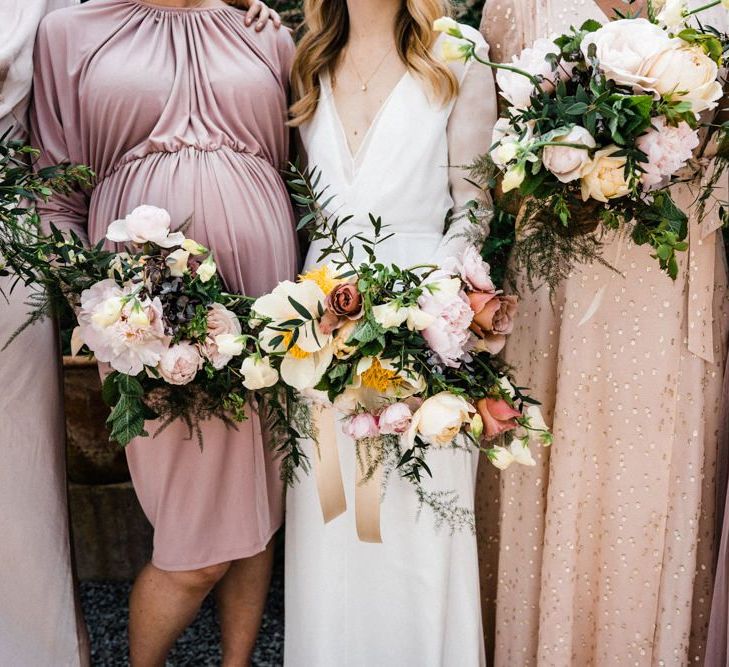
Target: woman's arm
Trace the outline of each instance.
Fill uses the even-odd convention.
[[[469,167],[490,148],[492,134],[497,115],[495,84],[491,69],[472,60],[464,66],[464,70],[460,77],[459,93],[450,116],[447,130],[448,140],[451,196],[454,202],[452,213],[453,220],[439,249],[439,258],[458,255],[470,244],[488,234],[487,219],[482,220],[482,225],[474,225],[466,214],[471,202],[477,201],[482,215],[491,205],[490,195],[469,181]],[[473,36],[468,35],[477,42],[477,53],[485,59],[488,54],[488,46],[481,36],[473,30]]]
[[[81,162],[78,152],[73,153],[69,147],[81,142],[68,139],[68,132],[79,123],[78,113],[74,103],[78,96],[71,83],[64,76],[68,48],[64,34],[59,30],[48,31],[46,18],[38,31],[34,59],[33,93],[30,118],[31,132],[31,145],[40,150],[39,167]],[[38,201],[37,208],[45,230],[52,224],[62,231],[74,231],[83,241],[88,242],[87,227],[89,197],[87,192],[78,189],[63,193],[56,193],[47,201]]]

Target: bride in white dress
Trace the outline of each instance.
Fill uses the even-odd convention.
[[[440,57],[443,38],[432,33],[432,20],[449,11],[446,1],[433,0],[307,0],[307,34],[302,41],[292,77],[300,99],[293,109],[310,165],[318,167],[333,199],[329,212],[355,215],[345,228],[346,233],[369,232],[368,212],[377,214],[395,235],[378,248],[378,260],[407,266],[457,255],[468,242],[458,221],[445,233],[446,216],[485,194],[467,182],[464,167],[488,149],[497,110],[491,70],[478,64],[447,63]],[[286,619],[285,664],[290,667],[393,666],[476,666],[485,664],[481,623],[476,542],[471,526],[456,531],[438,523],[429,507],[420,508],[411,483],[392,473],[387,481],[381,508],[381,544],[359,541],[354,518],[355,444],[337,425],[337,439],[348,511],[324,525],[314,475],[305,476],[288,493],[286,540]],[[428,490],[456,491],[459,505],[473,512],[477,454],[465,449],[440,449],[427,453],[435,477],[422,482]],[[477,31],[462,27],[484,56],[487,46]],[[318,244],[308,251],[307,269],[318,263]],[[302,443],[311,460],[316,455],[311,442]]]

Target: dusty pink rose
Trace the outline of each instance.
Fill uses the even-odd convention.
[[[667,178],[679,171],[688,161],[692,157],[694,149],[700,144],[698,132],[690,127],[687,123],[683,122],[674,127],[666,124],[665,117],[661,116],[653,119],[654,128],[637,138],[636,146],[647,155],[648,163],[640,163],[645,171],[641,177],[642,184],[648,188],[659,185]]]
[[[392,434],[401,435],[408,431],[412,420],[412,412],[409,406],[401,401],[390,405],[383,410],[379,417],[379,429],[382,434]]]
[[[158,368],[159,374],[167,383],[175,385],[184,385],[190,383],[195,377],[198,371],[202,366],[203,360],[196,347],[188,342],[181,342],[169,348],[162,354]]]
[[[359,318],[362,312],[362,298],[356,286],[350,283],[341,283],[334,288],[328,295],[326,299],[326,308],[338,316],[350,319],[355,319]]]
[[[491,333],[505,335],[511,334],[513,328],[513,319],[517,306],[517,297],[513,295],[499,295],[487,292],[475,292],[468,295],[469,302],[474,314],[471,330],[481,337]]]
[[[464,282],[468,285],[470,289],[478,291],[494,291],[495,287],[491,279],[489,264],[485,262],[476,248],[469,245],[463,253],[461,257],[461,266],[460,275]]]
[[[78,316],[80,336],[99,361],[109,363],[115,371],[136,376],[147,366],[156,367],[163,353],[169,345],[169,340],[165,333],[162,306],[159,298],[139,300],[133,299],[112,280],[101,281],[82,293],[80,310]]]
[[[515,429],[517,426],[516,418],[521,417],[521,413],[510,405],[506,400],[502,399],[483,398],[477,402],[476,407],[484,423],[484,434],[487,439],[491,439],[502,433]]]
[[[209,360],[215,369],[221,369],[230,362],[233,356],[221,353],[215,342],[215,337],[224,334],[231,334],[239,336],[242,331],[240,323],[236,315],[220,304],[215,303],[209,309],[207,318],[208,334],[202,349],[204,357]]]
[[[380,432],[378,426],[377,420],[371,413],[361,413],[351,417],[344,425],[343,429],[346,434],[356,440],[377,437]]]
[[[469,301],[465,294],[460,288],[461,282],[459,278],[439,280],[436,284],[437,288],[435,292],[426,291],[419,301],[419,308],[435,317],[435,321],[421,332],[429,346],[440,362],[449,367],[458,367],[465,354],[470,339],[469,330],[473,316],[473,312],[469,306]]]

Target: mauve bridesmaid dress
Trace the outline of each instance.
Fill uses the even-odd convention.
[[[108,224],[143,203],[167,208],[178,224],[192,216],[191,237],[214,250],[221,274],[229,290],[255,296],[272,289],[281,280],[293,278],[297,267],[297,250],[291,207],[280,171],[288,157],[287,103],[289,70],[295,47],[287,30],[255,32],[244,26],[242,13],[230,7],[168,8],[136,0],[99,0],[55,13],[42,23],[37,44],[33,130],[45,164],[68,161],[90,165],[98,177],[93,190],[55,198],[42,208],[43,221],[87,235],[93,244],[104,238]],[[172,425],[155,438],[139,438],[126,448],[132,479],[142,506],[155,529],[153,563],[163,570],[190,570],[254,555],[263,550],[282,521],[282,486],[277,465],[264,443],[258,418],[254,415],[234,431],[217,419],[203,424],[204,447],[202,451],[181,422]]]

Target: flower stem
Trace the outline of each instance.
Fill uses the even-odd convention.
[[[720,4],[722,0],[712,0],[712,1],[693,10],[687,12],[686,17],[690,16],[695,15],[704,11],[712,8]]]

